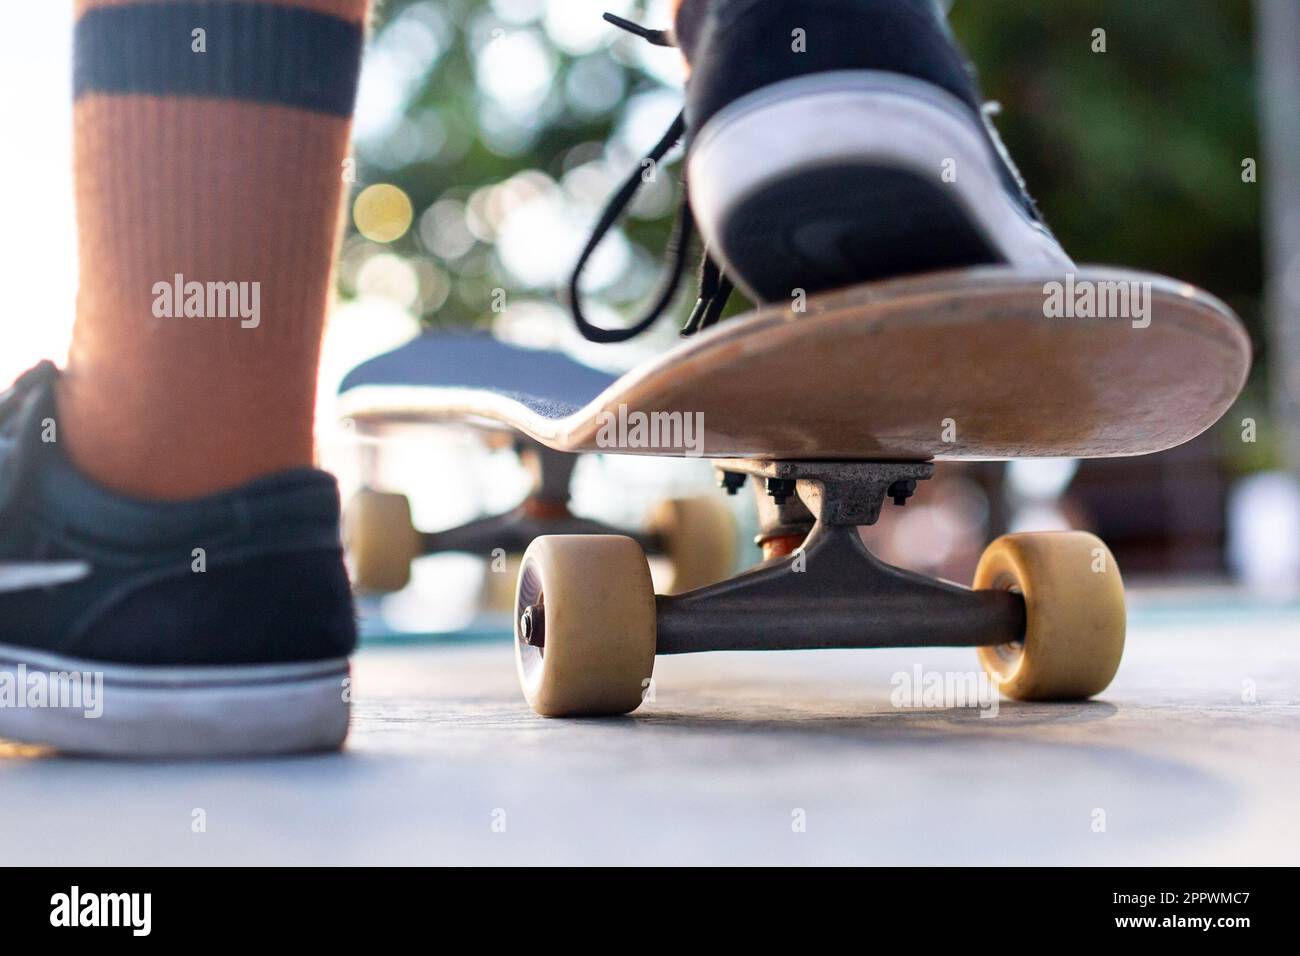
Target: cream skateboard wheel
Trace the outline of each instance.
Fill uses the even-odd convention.
[[[352,568],[354,586],[360,591],[389,592],[401,590],[410,581],[410,564],[421,553],[419,532],[413,526],[409,502],[405,495],[362,488],[351,498],[344,512],[344,540]]]
[[[717,497],[691,497],[664,500],[653,510],[647,530],[658,539],[672,567],[672,577],[666,593],[677,594],[720,581],[732,572],[735,560],[736,522],[726,502]]]
[[[534,711],[546,717],[622,715],[639,707],[652,675],[656,644],[656,603],[648,565],[640,545],[629,537],[610,535],[539,536],[523,555],[516,600],[515,644],[517,671],[523,692]]]
[[[493,566],[496,560],[490,557],[485,565],[483,587],[481,593],[481,604],[488,611],[505,614],[512,612],[514,608],[517,584],[522,558],[521,553],[511,553],[504,557],[502,570],[495,570]]]
[[[998,538],[984,551],[974,576],[974,589],[1014,590],[1024,597],[1027,629],[1022,641],[978,648],[978,655],[984,669],[1006,696],[1018,700],[1083,700],[1106,689],[1118,667],[1123,650],[1126,620],[1122,580],[1113,556],[1099,538],[1086,532],[1017,533]]]

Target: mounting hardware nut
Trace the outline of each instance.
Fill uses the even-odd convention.
[[[913,479],[898,479],[889,485],[886,493],[896,506],[904,506],[907,500],[915,493],[917,482]]]
[[[765,481],[766,492],[779,506],[796,493],[796,481],[792,479],[768,477]]]
[[[728,495],[733,496],[737,494],[747,481],[747,477],[744,473],[719,469],[718,472],[718,486],[726,491]]]

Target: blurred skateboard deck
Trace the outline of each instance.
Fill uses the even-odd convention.
[[[1160,451],[1192,439],[1222,417],[1244,385],[1250,364],[1250,340],[1230,308],[1200,289],[1161,276],[1106,268],[1082,268],[1068,276],[983,268],[887,280],[808,297],[802,308],[776,304],[724,322],[616,378],[552,352],[518,348],[481,335],[429,335],[365,363],[348,375],[341,389],[341,412],[358,423],[457,422],[511,429],[559,451],[766,459],[923,460],[1130,456]]]

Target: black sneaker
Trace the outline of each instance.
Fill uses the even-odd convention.
[[[603,216],[569,286],[576,319],[588,338],[613,342],[645,329],[675,293],[693,225],[706,244],[700,303],[685,330],[689,333],[718,319],[733,284],[759,303],[788,300],[798,289],[808,293],[912,273],[982,265],[1065,270],[1073,264],[1041,219],[986,115],[971,72],[934,0],[686,0],[671,33],[646,30],[614,16],[607,19],[656,43],[680,45],[691,68],[684,113],[648,157],[658,162],[684,134],[688,147],[685,177],[689,199],[671,247],[669,275],[650,313],[627,330],[594,329],[581,315],[576,282],[587,257],[630,200],[640,176],[630,179]]]
[[[348,657],[356,640],[354,612],[340,546],[338,491],[332,476],[312,469],[283,473],[208,498],[176,503],[146,503],[111,494],[78,472],[58,447],[54,389],[59,372],[46,362],[25,374],[0,400],[0,738],[45,745],[69,752],[139,757],[277,754],[338,748],[347,735],[350,705]]]

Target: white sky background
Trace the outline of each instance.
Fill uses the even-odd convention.
[[[4,209],[0,224],[0,277],[4,291],[0,299],[0,391],[8,387],[14,377],[43,357],[64,361],[74,314],[76,282],[75,234],[71,166],[71,89],[72,5],[70,0],[23,1],[6,5],[6,28],[0,32],[0,128],[5,131],[0,153],[0,182],[3,186]]]

